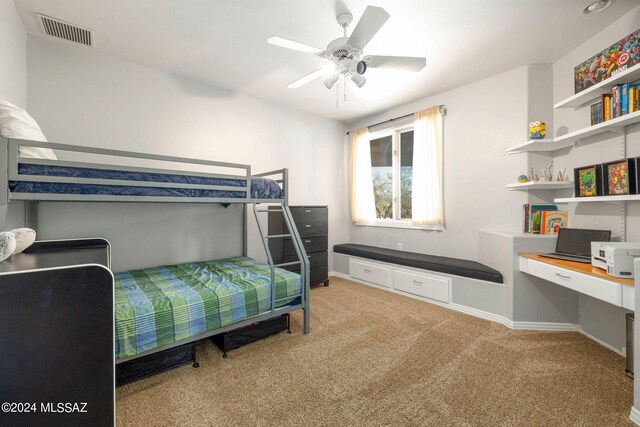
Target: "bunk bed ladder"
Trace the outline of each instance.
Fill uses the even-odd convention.
[[[285,202],[280,202],[280,209],[268,209],[258,210],[256,202],[253,205],[253,210],[259,232],[271,271],[271,312],[274,313],[276,309],[276,303],[283,300],[300,297],[303,307],[304,324],[303,330],[306,335],[310,332],[310,307],[309,303],[310,285],[310,268],[308,259],[302,241],[296,228],[289,208]],[[300,294],[279,299],[276,299],[275,268],[280,267],[291,266],[292,265],[300,265],[300,273],[302,282]],[[272,238],[285,238],[290,236],[298,261],[275,264],[269,247],[268,240]],[[258,217],[259,213],[282,212],[284,222],[290,233],[271,235],[266,235]]]

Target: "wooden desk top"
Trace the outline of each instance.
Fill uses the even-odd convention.
[[[536,253],[518,253],[520,257],[526,258],[554,266],[563,268],[577,272],[597,277],[598,278],[615,282],[625,285],[634,286],[634,279],[630,278],[631,279],[618,278],[607,274],[605,270],[593,266],[589,263],[583,263],[546,257],[543,257]]]

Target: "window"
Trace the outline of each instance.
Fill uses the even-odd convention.
[[[414,133],[412,127],[406,127],[398,129],[387,130],[370,134],[371,170],[376,216],[376,220],[392,223],[411,223],[412,213],[412,187],[413,165],[413,139]]]
[[[413,124],[371,133],[364,127],[349,132],[350,154],[350,188],[351,218],[357,225],[366,225],[437,230],[444,230],[442,163],[443,139],[443,110],[441,106],[435,106],[415,113]]]

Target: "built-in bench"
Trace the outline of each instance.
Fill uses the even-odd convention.
[[[500,272],[485,265],[474,261],[440,256],[436,256],[357,244],[339,244],[334,246],[334,253],[337,253],[415,268],[465,277],[497,283],[503,283],[503,277]]]

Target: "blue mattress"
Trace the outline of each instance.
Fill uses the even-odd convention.
[[[246,196],[242,188],[246,183],[240,179],[215,178],[198,176],[149,173],[72,167],[26,164],[18,164],[18,173],[22,175],[121,180],[148,182],[190,184],[241,187],[238,191],[230,190],[217,190],[131,186],[63,183],[53,183],[30,181],[10,181],[9,186],[10,191],[22,193],[63,194],[142,196],[208,198],[242,198]],[[251,199],[284,199],[284,193],[277,182],[273,180],[259,177],[251,177]]]

